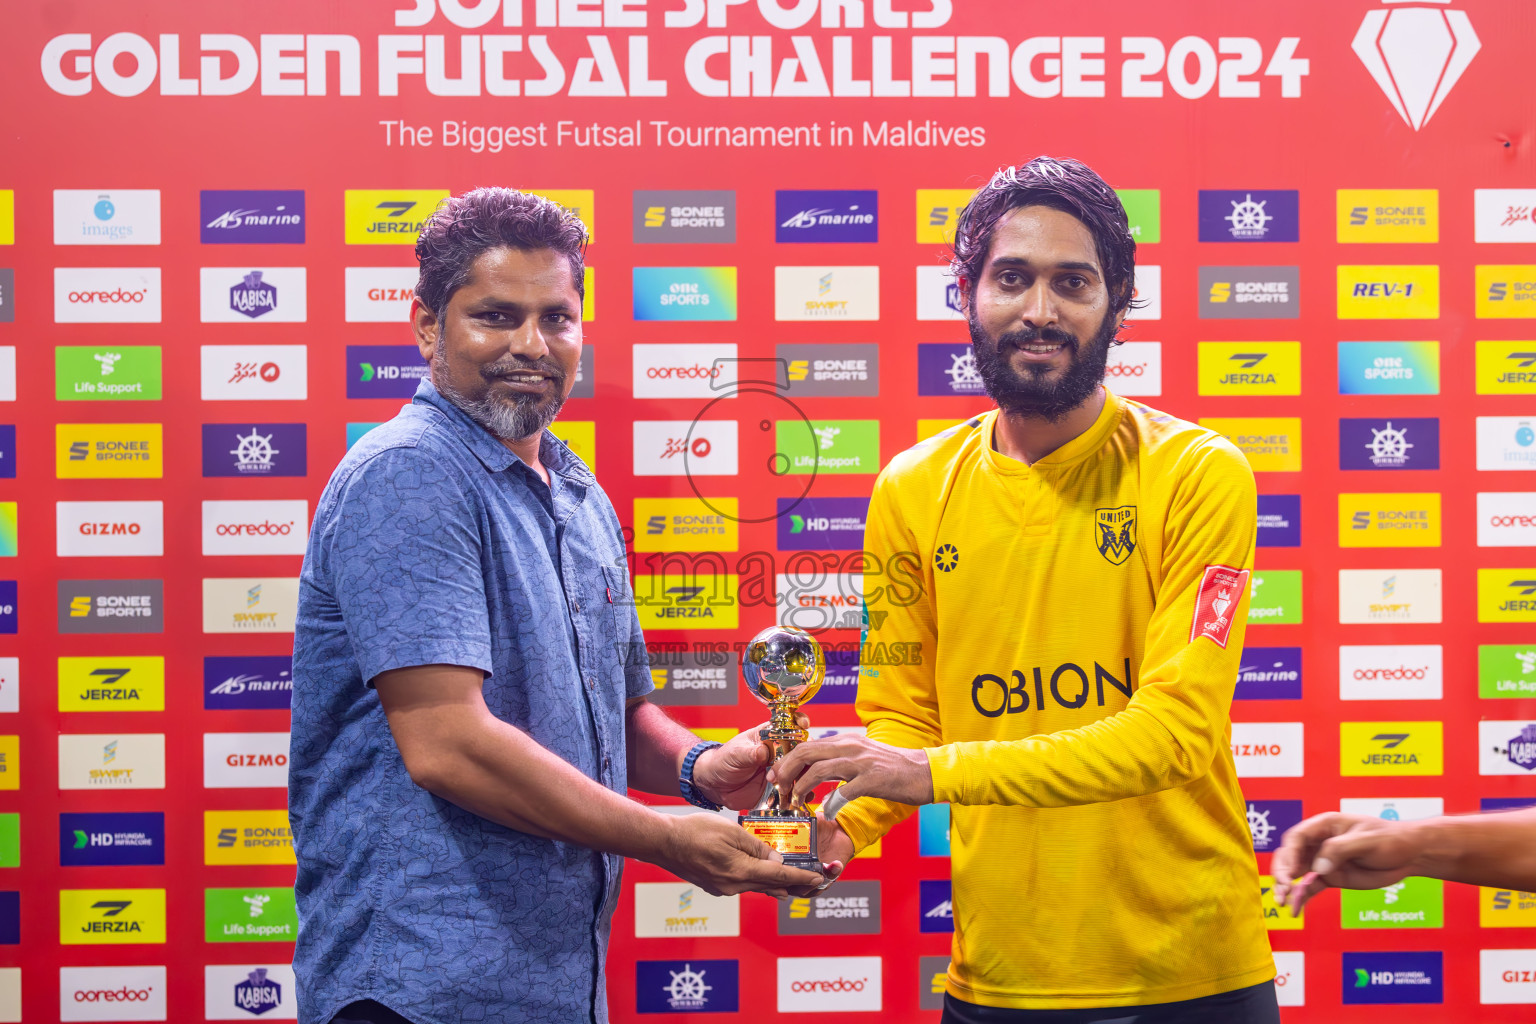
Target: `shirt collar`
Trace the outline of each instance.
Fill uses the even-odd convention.
[[[444,415],[450,427],[465,445],[490,472],[503,472],[522,462],[515,454],[438,390],[428,377],[422,377],[411,402],[430,405]],[[586,466],[547,428],[541,438],[539,458],[547,470],[577,483],[586,483],[594,479]]]

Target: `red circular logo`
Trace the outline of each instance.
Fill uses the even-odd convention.
[[[280,367],[275,362],[267,362],[262,365],[260,369],[260,375],[263,380],[267,382],[274,382],[280,377]]]

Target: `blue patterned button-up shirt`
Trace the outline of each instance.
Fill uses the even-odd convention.
[[[610,919],[618,897],[622,857],[516,832],[438,798],[411,782],[370,679],[387,670],[429,664],[465,665],[487,672],[483,693],[489,710],[614,792],[626,793],[625,702],[652,689],[645,659],[629,656],[642,641],[629,590],[621,526],[611,504],[586,466],[546,430],[540,452],[550,485],[423,380],[411,404],[356,443],[339,464],[320,499],[302,571],[295,646],[289,804],[298,862],[296,886],[300,924],[295,955],[300,1021],[321,1024],[353,1000],[374,999],[420,1024],[607,1021],[603,971]]]

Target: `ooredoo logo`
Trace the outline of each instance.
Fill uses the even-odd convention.
[[[734,398],[733,386],[736,382],[737,348],[736,344],[638,344],[633,347],[634,368],[633,391],[635,398],[687,398],[707,400],[724,397]]]
[[[834,980],[806,981],[797,981],[792,984],[792,992],[860,992],[864,991],[869,979],[865,977],[854,979],[840,977]]]
[[[203,554],[208,555],[262,555],[303,554],[307,545],[309,516],[307,500],[226,501],[203,501]]]
[[[64,967],[60,969],[60,1020],[65,1022],[84,1021],[141,1021],[166,1019],[166,968],[162,966],[131,966],[127,967]]]
[[[1339,648],[1340,696],[1342,700],[1439,700],[1443,694],[1443,648],[1439,645],[1346,645]]]
[[[842,1011],[878,1011],[882,1009],[882,958],[876,957],[783,957],[778,960],[778,1010],[782,1013]]]
[[[157,323],[161,321],[161,268],[61,268],[55,268],[54,319],[56,323],[93,323],[116,322]]]
[[[1127,342],[1110,348],[1106,363],[1106,377],[1113,392],[1125,396],[1159,396],[1161,392],[1162,360],[1162,347],[1161,342]]]
[[[1478,522],[1477,541],[1479,547],[1525,547],[1536,546],[1536,492],[1482,492],[1477,495]]]

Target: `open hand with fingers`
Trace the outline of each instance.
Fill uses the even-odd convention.
[[[1375,889],[1394,884],[1412,873],[1420,851],[1417,832],[1410,823],[1386,821],[1372,816],[1326,813],[1308,819],[1288,831],[1272,861],[1276,902],[1289,904],[1293,914],[1299,914],[1306,902],[1325,888]]]
[[[827,819],[835,819],[838,812],[847,802],[860,796],[870,796],[913,805],[930,803],[934,800],[933,780],[925,750],[896,747],[861,736],[838,736],[799,744],[770,771],[769,777],[778,787],[782,800],[808,801],[817,786],[833,779],[846,783],[832,794],[824,808]]]

